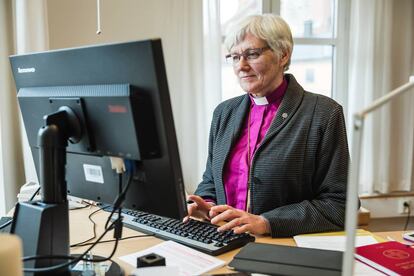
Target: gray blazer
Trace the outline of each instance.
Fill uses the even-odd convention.
[[[288,85],[286,93],[269,129],[254,155],[250,171],[250,203],[251,213],[264,216],[270,223],[272,237],[290,236],[302,233],[327,231],[344,229],[347,174],[349,159],[346,131],[342,107],[330,98],[305,91],[290,74],[286,74]],[[203,178],[195,193],[201,197],[215,200],[219,204],[227,204],[223,180],[223,169],[231,149],[239,134],[249,109],[250,100],[247,94],[223,102],[217,106],[214,112],[210,132],[208,158]]]

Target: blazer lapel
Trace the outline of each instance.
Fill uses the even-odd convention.
[[[229,146],[232,146],[242,130],[243,126],[245,120],[244,120],[247,115],[249,111],[250,103],[250,99],[248,95],[246,95],[243,99],[240,105],[237,109],[235,115],[232,133],[231,145]]]
[[[288,81],[288,85],[287,90],[284,96],[280,106],[270,126],[268,131],[261,144],[264,144],[280,131],[281,128],[292,118],[296,111],[302,101],[304,95],[304,91],[302,87],[298,84],[295,78],[290,73],[285,75]]]

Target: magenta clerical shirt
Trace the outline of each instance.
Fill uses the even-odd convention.
[[[240,135],[238,139],[231,150],[229,158],[225,166],[223,177],[227,201],[227,205],[246,211],[247,196],[248,192],[248,173],[250,164],[248,164],[248,143],[250,147],[250,162],[253,158],[254,154],[267,132],[284,96],[287,86],[287,82],[284,77],[282,84],[277,89],[267,96],[262,98],[255,98],[250,95],[251,102],[250,109],[250,116],[247,117]]]

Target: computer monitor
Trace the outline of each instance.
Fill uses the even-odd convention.
[[[185,194],[165,68],[161,40],[148,40],[66,49],[12,56],[10,59],[18,93],[18,98],[29,143],[38,175],[42,171],[39,167],[38,131],[44,124],[43,116],[53,113],[63,106],[69,106],[81,121],[83,137],[77,144],[69,143],[67,150],[66,178],[68,195],[111,204],[118,193],[118,175],[112,170],[108,155],[133,160],[136,167],[134,177],[126,197],[124,207],[148,212],[174,218],[183,218],[186,214]]]

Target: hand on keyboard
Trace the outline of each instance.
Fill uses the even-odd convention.
[[[199,196],[193,195],[189,195],[187,198],[188,202],[192,202],[187,205],[188,216],[186,216],[183,220],[183,222],[187,222],[191,216],[192,217],[206,220],[210,220],[211,218],[209,215],[210,210],[213,205],[214,207],[214,202],[208,202]]]
[[[183,220],[183,222],[187,222],[190,217],[206,220],[208,220],[212,223],[220,226],[218,231],[233,230],[235,234],[239,234],[249,232],[253,234],[265,234],[270,233],[270,226],[268,221],[264,217],[246,212],[227,205],[219,205],[215,206],[213,202],[208,202],[199,196],[193,195],[189,195],[187,199],[192,203],[187,204],[188,214]]]
[[[268,221],[263,217],[259,215],[255,215],[242,210],[237,209],[227,205],[218,205],[210,208],[210,213],[215,214],[213,218],[211,219],[211,223],[215,224],[219,224],[221,222],[227,222],[218,228],[219,231],[233,230],[235,234],[239,234],[247,232],[254,234],[263,234],[270,233],[270,226]]]

